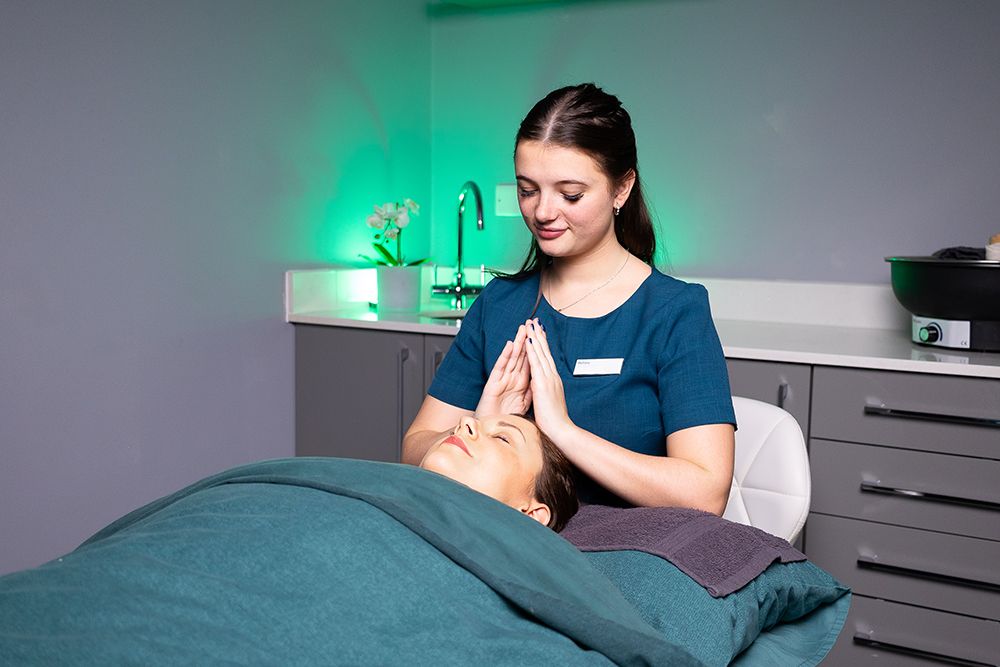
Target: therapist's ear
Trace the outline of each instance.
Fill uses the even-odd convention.
[[[550,508],[545,504],[532,499],[524,506],[520,508],[521,512],[534,519],[544,525],[548,526],[551,516]]]
[[[636,179],[636,175],[634,171],[630,169],[620,182],[615,190],[614,197],[614,207],[621,208],[628,199]]]

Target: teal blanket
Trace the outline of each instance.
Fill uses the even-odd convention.
[[[409,466],[350,460],[297,458],[262,462],[227,471],[146,506],[111,524],[70,554],[35,569],[0,577],[0,664],[187,665],[193,664],[490,665],[677,665],[700,664],[685,647],[658,634],[605,576],[565,540],[523,515],[443,477]]]

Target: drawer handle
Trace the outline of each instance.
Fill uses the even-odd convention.
[[[858,568],[923,579],[994,592],[1000,592],[1000,584],[992,582],[984,581],[911,568],[881,562],[867,556],[858,556],[856,563]]]
[[[398,443],[397,462],[402,461],[402,442],[404,434],[404,401],[405,397],[404,382],[404,374],[406,362],[409,358],[410,350],[406,347],[401,347],[398,353],[397,396],[398,403],[397,426],[399,436],[397,441]]]
[[[889,643],[873,639],[862,633],[854,633],[853,638],[853,643],[879,650],[938,661],[948,664],[970,667],[995,667],[990,663],[980,662],[956,657],[897,644]]]
[[[987,510],[1000,511],[1000,503],[989,501],[923,491],[919,491],[896,487],[884,486],[875,482],[862,481],[860,485],[861,492],[897,496],[911,499],[953,504]]]
[[[1000,419],[972,417],[906,410],[878,406],[866,405],[863,410],[865,415],[913,420],[966,425],[993,428],[1000,428]]]
[[[785,403],[787,399],[789,392],[789,386],[787,382],[781,382],[778,388],[777,404],[776,402],[777,407],[784,409]]]

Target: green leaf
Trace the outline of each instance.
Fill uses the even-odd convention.
[[[383,257],[388,265],[393,266],[398,266],[399,264],[397,261],[387,249],[380,245],[372,243],[372,247]]]
[[[387,264],[383,261],[360,253],[357,255],[374,265],[383,266]]]
[[[406,263],[405,266],[415,266],[420,265],[428,261],[429,258],[424,258],[422,259]]]

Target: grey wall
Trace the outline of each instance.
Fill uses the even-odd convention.
[[[370,204],[395,195],[426,199],[429,188],[429,30],[423,1],[413,0],[250,2],[231,1],[71,2],[0,2],[0,573],[32,566],[68,551],[98,528],[143,503],[232,464],[293,454],[293,354],[291,326],[282,322],[282,272],[363,251],[336,247],[341,236],[364,239],[363,216]]]
[[[1000,3],[990,0],[702,0],[593,2],[443,15],[432,21],[434,151],[432,161],[434,205],[451,207],[457,185],[473,177],[492,195],[495,183],[512,181],[511,145],[519,121],[536,100],[557,86],[592,80],[621,97],[633,118],[638,137],[640,166],[675,273],[694,276],[888,283],[887,254],[927,254],[949,245],[981,245],[1000,228]],[[488,219],[485,232],[470,235],[469,261],[509,267],[518,263],[528,238],[517,218]],[[434,255],[444,261],[454,255],[451,223],[434,229]]]

